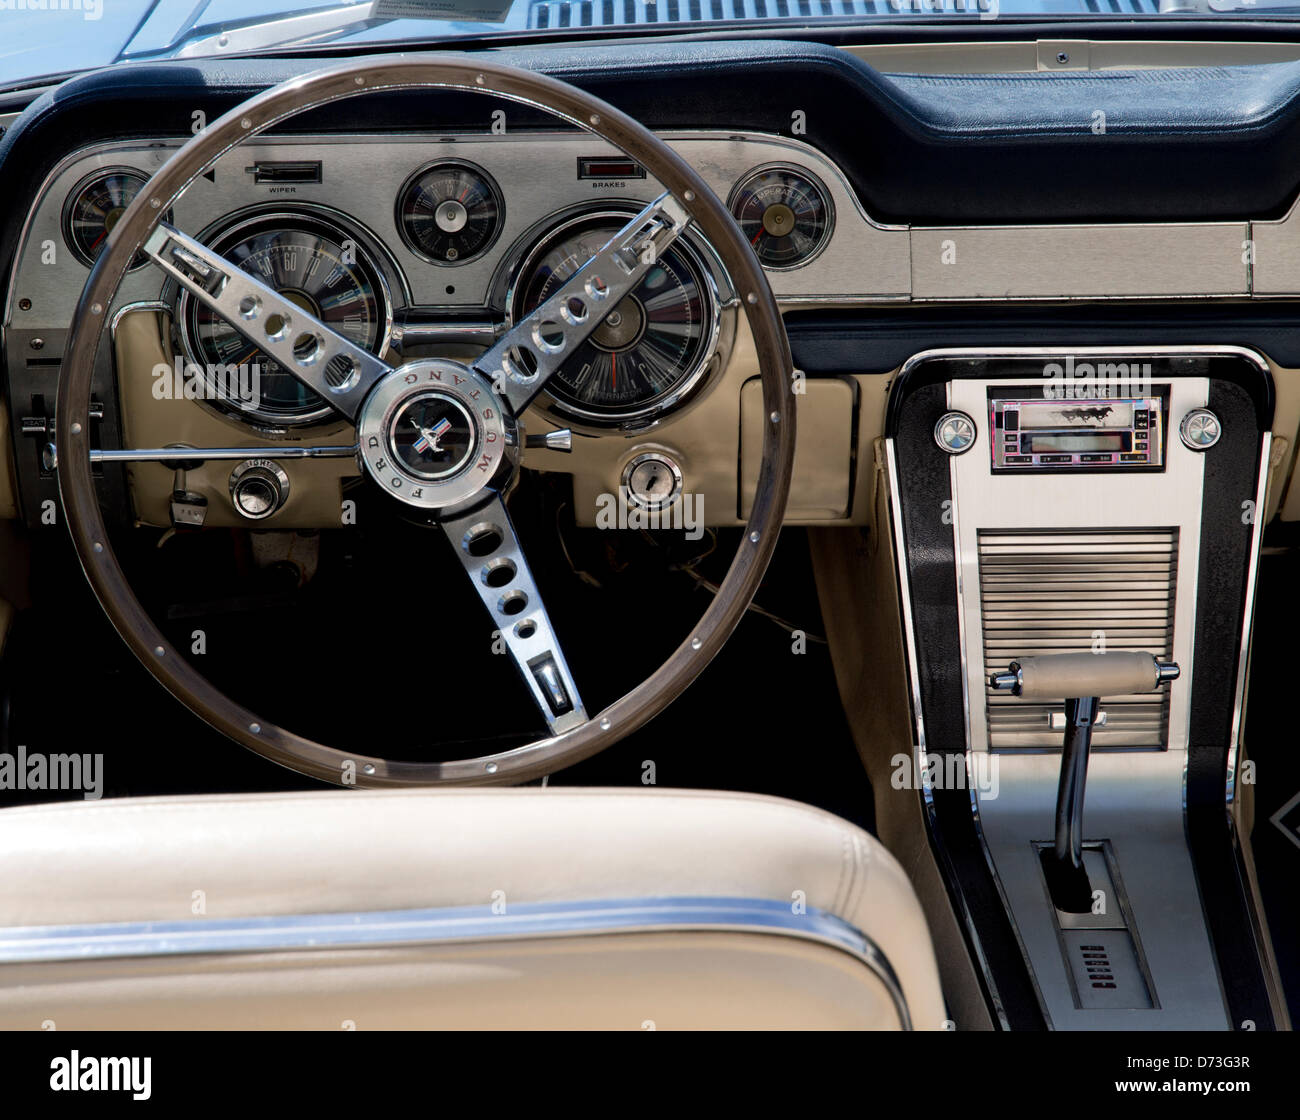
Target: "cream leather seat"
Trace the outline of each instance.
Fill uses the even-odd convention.
[[[0,811],[0,1026],[77,1028],[531,1028],[836,1027],[941,1029],[945,1016],[931,941],[917,900],[899,864],[867,833],[825,812],[782,799],[700,791],[531,788],[149,798],[60,804]]]

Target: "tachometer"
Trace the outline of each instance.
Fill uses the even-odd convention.
[[[718,307],[713,285],[694,249],[680,239],[650,268],[636,288],[605,314],[603,321],[547,382],[546,389],[561,411],[581,418],[616,423],[643,419],[679,402],[700,378],[713,351],[718,325]],[[546,300],[561,284],[583,266],[626,221],[629,214],[609,211],[585,215],[562,224],[537,246],[525,261],[512,292],[511,311],[516,322]]]
[[[832,232],[834,219],[833,206],[825,187],[810,173],[800,168],[773,166],[755,170],[737,184],[729,201],[729,208],[745,236],[750,240],[761,263],[769,269],[790,269],[807,263],[823,250]]]
[[[386,344],[392,309],[383,278],[355,239],[331,223],[302,213],[273,213],[239,223],[219,234],[210,244],[228,260],[265,283],[357,345],[378,354]],[[243,419],[277,428],[314,422],[333,414],[331,406],[226,321],[183,293],[177,317],[188,357],[210,370],[233,366],[256,367],[255,392],[249,399],[228,400],[221,391],[231,383],[229,376],[211,379],[216,402]]]
[[[97,172],[80,182],[69,195],[63,211],[63,231],[66,242],[80,261],[89,267],[93,265],[117,222],[147,181],[145,174],[127,169],[114,169]],[[139,268],[147,260],[141,255],[134,259],[131,268]],[[169,213],[163,220],[171,221]]]
[[[495,182],[481,169],[464,161],[444,160],[419,171],[405,184],[399,194],[397,206],[397,221],[404,240],[419,255],[435,264],[459,265],[478,257],[490,248],[500,232],[504,217],[504,204]]]

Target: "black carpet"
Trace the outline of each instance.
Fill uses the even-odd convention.
[[[492,653],[490,620],[440,531],[409,523],[382,499],[361,493],[356,527],[322,533],[318,574],[301,589],[294,572],[254,565],[247,533],[213,530],[177,536],[158,549],[155,531],[123,532],[116,545],[141,599],[179,649],[188,652],[201,629],[207,652],[191,658],[212,680],[268,720],[336,746],[397,758],[455,758],[507,749],[543,735],[544,727],[510,660]],[[655,785],[770,793],[812,803],[870,828],[873,802],[836,693],[803,531],[787,529],[756,602],[808,635],[805,653],[779,623],[752,611],[704,674],[661,716],[613,748],[549,779],[556,784],[639,786],[652,774]],[[164,692],[126,650],[90,594],[64,535],[54,530],[34,538],[33,608],[20,613],[2,662],[0,684],[7,710],[0,748],[104,753],[105,796],[319,788],[215,734]],[[740,538],[737,530],[688,542],[681,533],[576,530],[566,513],[567,492],[556,477],[534,476],[511,502],[513,516],[589,712],[599,710],[654,670],[697,622],[711,595],[698,581],[720,582]],[[0,805],[31,803],[61,795],[36,791],[0,791]]]

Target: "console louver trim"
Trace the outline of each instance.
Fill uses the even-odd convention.
[[[1163,660],[1172,659],[1178,554],[1178,528],[1134,530],[1062,531],[980,531],[978,535],[981,616],[985,679],[1020,655],[1092,651],[1100,633],[1108,650],[1147,650]],[[1168,688],[1156,693],[1103,699],[1106,723],[1094,730],[1093,749],[1162,749],[1168,742]],[[1037,750],[1061,747],[1062,733],[1050,728],[1051,712],[1063,712],[1063,703],[1028,701],[986,688],[987,731],[991,750]]]

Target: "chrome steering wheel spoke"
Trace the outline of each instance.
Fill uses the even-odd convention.
[[[520,321],[474,363],[474,368],[491,380],[495,391],[508,402],[518,417],[554,373],[638,284],[673,242],[684,233],[691,220],[686,208],[667,190],[626,223],[548,299]]]
[[[492,639],[501,641],[517,666],[553,736],[584,724],[588,718],[538,589],[501,496],[495,495],[487,504],[470,513],[440,523],[498,629]]]
[[[198,448],[186,446],[150,448],[93,449],[88,452],[91,463],[155,462],[199,464],[208,461],[239,461],[251,458],[278,460],[290,460],[355,457],[359,449],[356,445],[328,445],[318,446],[286,444],[218,448],[214,447]]]
[[[188,292],[341,413],[354,420],[372,385],[393,368],[384,361],[347,339],[312,314],[195,239],[163,221],[144,242],[143,252]]]

